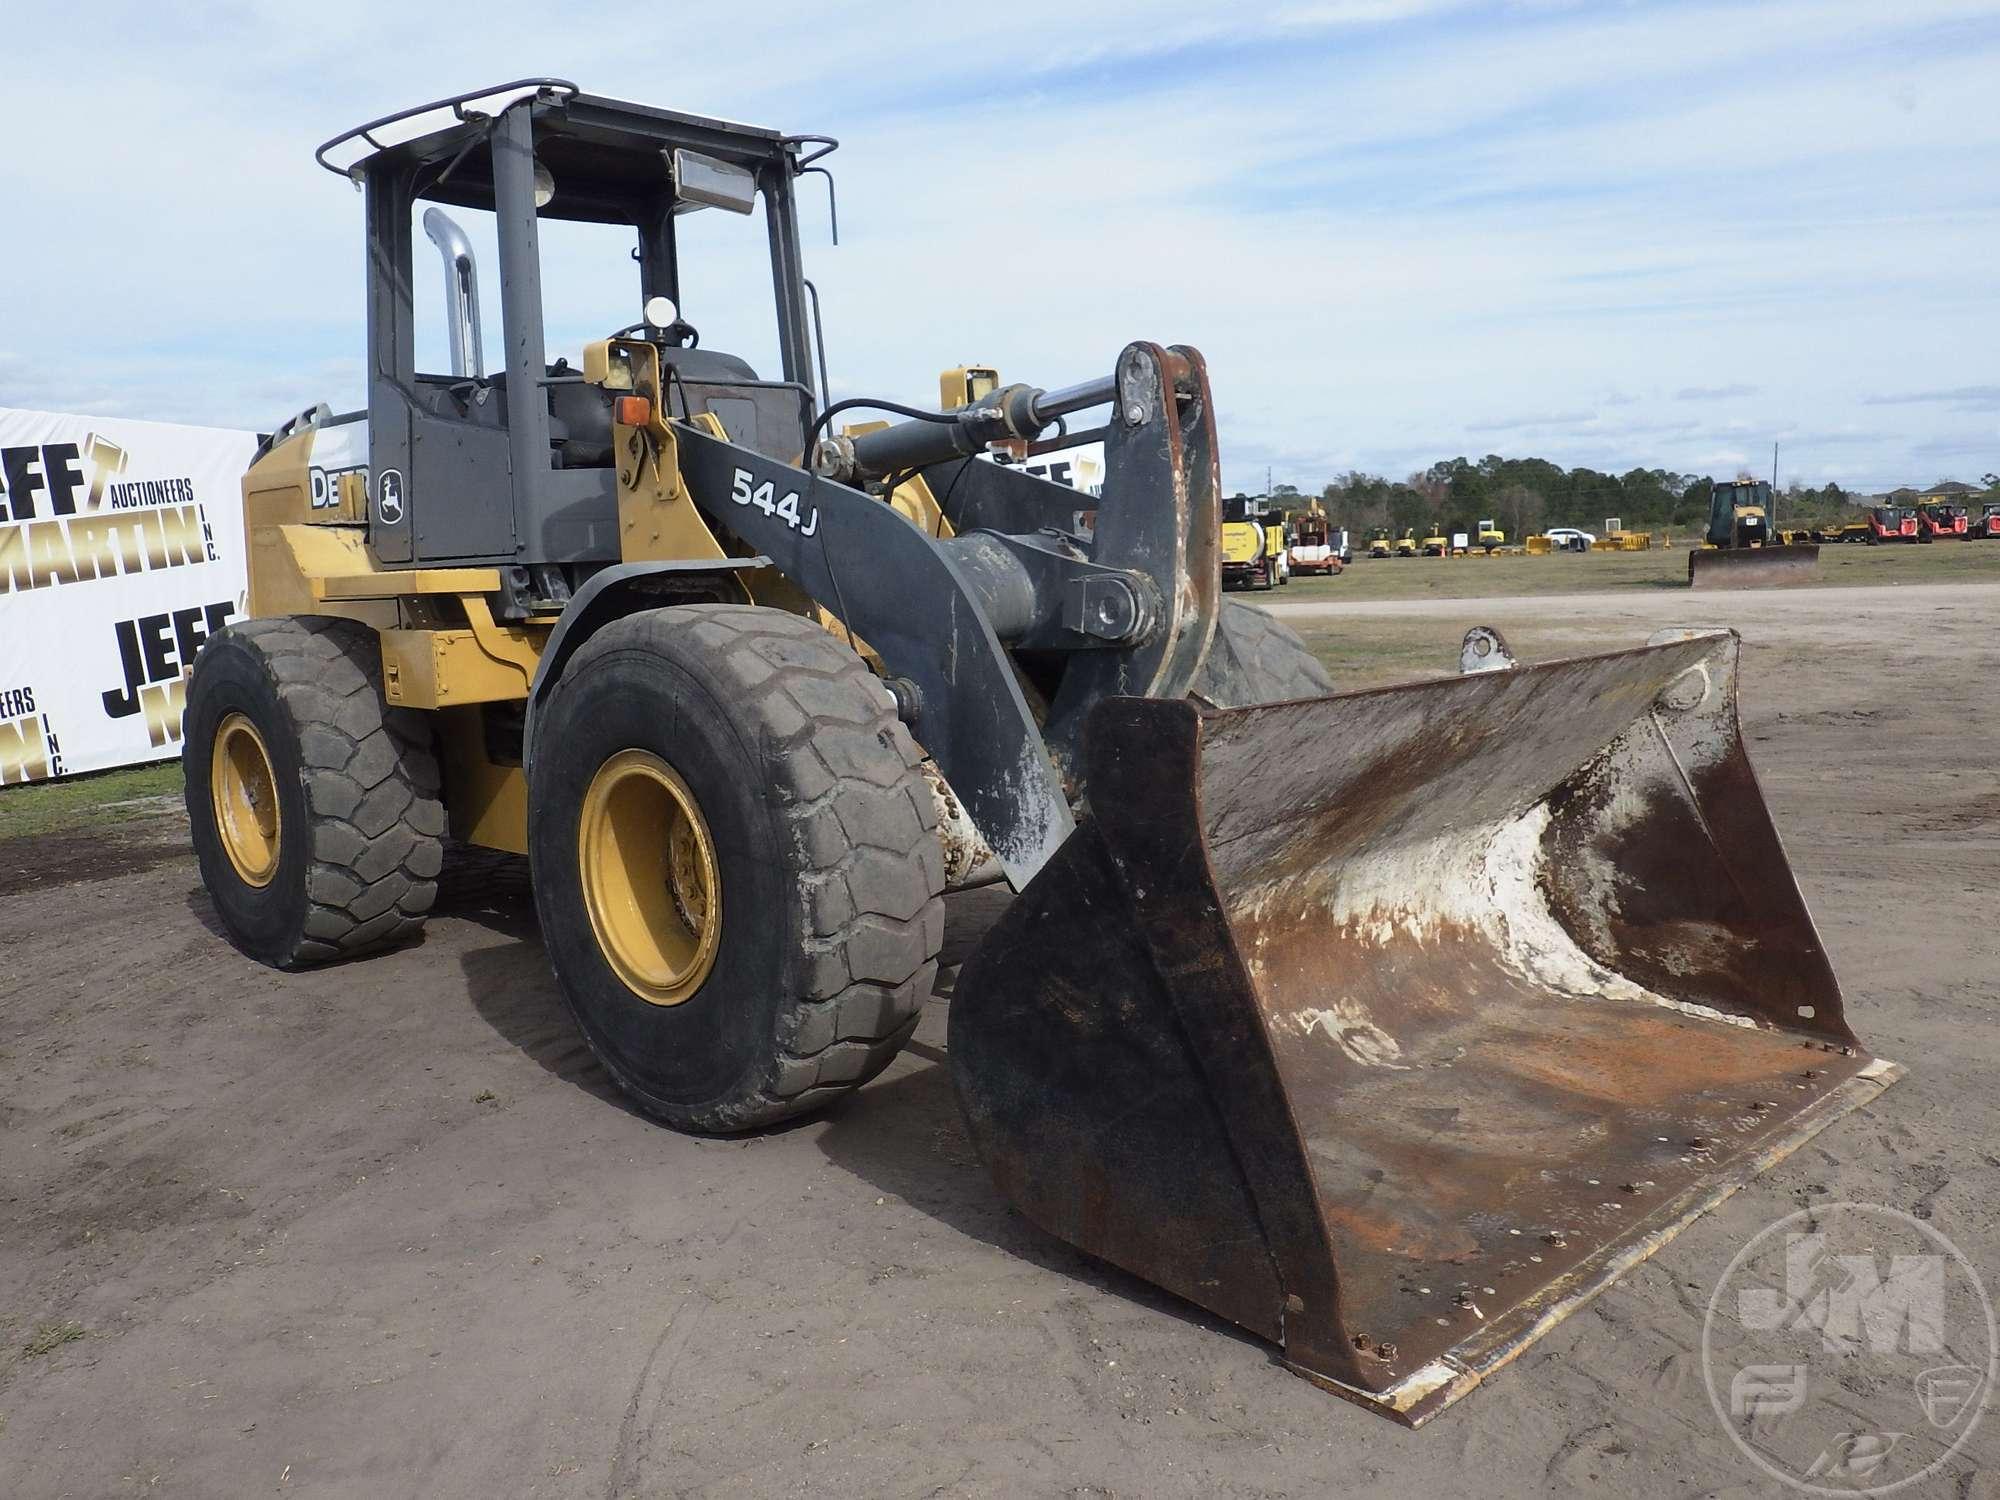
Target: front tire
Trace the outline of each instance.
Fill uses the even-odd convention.
[[[1217,620],[1217,626],[1210,650],[1190,689],[1190,695],[1211,707],[1236,707],[1325,696],[1337,690],[1329,674],[1296,633],[1262,609],[1241,600],[1223,600]]]
[[[932,986],[943,932],[944,867],[930,791],[890,696],[855,654],[815,624],[781,611],[738,605],[686,605],[637,613],[605,627],[575,653],[538,716],[530,778],[530,851],[538,916],[563,997],[595,1055],[646,1112],[678,1128],[719,1133],[767,1125],[830,1102],[881,1072],[909,1038]]]
[[[446,823],[430,727],[422,713],[390,707],[382,695],[379,635],[358,621],[288,615],[233,624],[208,641],[192,672],[183,720],[185,800],[201,876],[225,928],[241,951],[273,967],[294,968],[385,949],[416,935],[435,897]]]

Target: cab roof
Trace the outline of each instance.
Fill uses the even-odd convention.
[[[787,135],[774,130],[588,94],[567,79],[526,78],[418,105],[361,124],[320,145],[314,156],[329,171],[352,178],[385,168],[413,173],[419,199],[484,210],[495,204],[488,127],[507,108],[527,101],[535,114],[535,155],[558,185],[543,216],[603,222],[629,222],[636,207],[654,202],[671,185],[667,157],[676,148],[689,149],[755,171],[784,162],[793,173],[836,147],[831,137]]]

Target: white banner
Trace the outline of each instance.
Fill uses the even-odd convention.
[[[1105,470],[1105,446],[1102,439],[1030,457],[1018,465],[1024,472],[1098,496],[1102,493]]]
[[[255,433],[113,418],[64,415],[0,407],[0,783],[42,779],[178,756],[187,672],[206,637],[244,614],[246,585],[240,482],[255,450]]]

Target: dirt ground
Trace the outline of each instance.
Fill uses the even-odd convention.
[[[1265,1347],[1040,1235],[1002,1205],[966,1143],[947,1074],[941,994],[908,1052],[881,1080],[826,1117],[746,1140],[696,1140],[648,1124],[624,1108],[560,1009],[518,868],[467,871],[418,946],[375,960],[289,977],[247,963],[221,937],[172,812],[105,831],[0,844],[0,1494],[237,1496],[1094,1495],[1765,1495],[1780,1493],[1717,1429],[1698,1366],[1701,1307],[1731,1256],[1762,1226],[1813,1200],[1860,1198],[1930,1218],[2000,1286],[2000,927],[1990,915],[2000,883],[2000,586],[1955,586],[1339,606],[1277,601],[1317,638],[1391,630],[1445,654],[1467,623],[1497,623],[1528,656],[1632,643],[1664,623],[1729,623],[1746,636],[1743,715],[1775,815],[1845,986],[1856,1031],[1911,1075],[1707,1216],[1434,1424],[1412,1434],[1287,1374]],[[2000,1422],[1991,1419],[1949,1469],[1910,1494],[2000,1496]],[[949,957],[961,956],[1005,899],[987,891],[952,900]]]

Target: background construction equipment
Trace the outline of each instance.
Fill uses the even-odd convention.
[[[1252,508],[1249,497],[1238,495],[1224,500],[1221,536],[1222,586],[1267,590],[1289,580],[1282,567],[1282,523],[1277,527],[1278,537],[1274,548],[1273,529],[1261,511]]]
[[[1713,484],[1710,494],[1710,515],[1703,546],[1689,550],[1689,582],[1692,587],[1760,587],[1811,581],[1818,573],[1818,549],[1815,544],[1789,545],[1779,541],[1770,519],[1773,487],[1766,481],[1742,480]]]
[[[1285,518],[1292,534],[1289,550],[1291,571],[1301,574],[1339,574],[1348,558],[1347,532],[1341,528],[1332,528],[1320,503],[1315,500],[1302,510],[1293,512]]]

